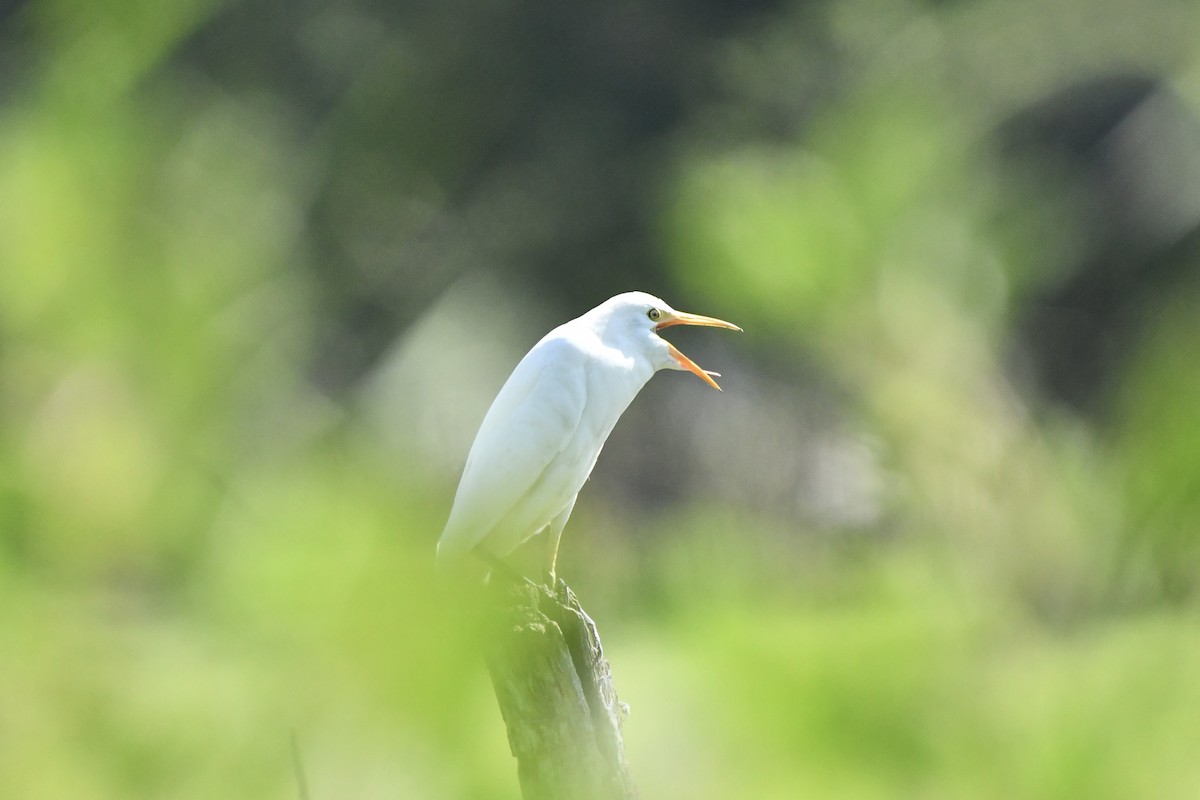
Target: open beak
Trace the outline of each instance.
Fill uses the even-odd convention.
[[[742,330],[739,326],[722,320],[683,312],[669,311],[663,313],[661,320],[655,327],[656,332],[675,325],[688,325],[723,328],[738,331]],[[669,351],[673,358],[684,368],[692,372],[716,390],[722,390],[712,377],[720,377],[719,373],[704,370],[668,342]]]

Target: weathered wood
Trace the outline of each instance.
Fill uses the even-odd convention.
[[[626,711],[613,688],[611,668],[604,657],[596,627],[567,585],[559,580],[554,594],[544,587],[513,585],[492,592],[496,604],[495,629],[487,650],[488,667],[507,730],[511,749],[518,762],[518,773],[524,800],[629,800],[637,797],[624,756],[621,727]]]

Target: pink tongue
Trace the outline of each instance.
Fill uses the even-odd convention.
[[[672,345],[668,344],[670,353],[682,367],[694,373],[716,390],[721,391],[720,387],[713,379],[708,371],[702,369]]]

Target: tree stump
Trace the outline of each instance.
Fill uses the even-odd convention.
[[[629,800],[637,797],[624,756],[621,728],[628,709],[618,701],[609,664],[604,657],[594,621],[582,609],[572,590],[560,580],[552,594],[549,588],[523,584],[495,588],[494,628],[486,652],[487,665],[505,723],[512,752],[518,762],[518,774],[524,800]]]

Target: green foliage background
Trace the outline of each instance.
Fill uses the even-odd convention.
[[[723,6],[550,10],[501,3],[300,5],[39,1],[16,4],[3,16],[6,77],[0,96],[0,797],[29,798],[297,798],[296,751],[314,797],[517,798],[515,770],[471,633],[471,614],[435,581],[431,558],[475,424],[510,368],[542,331],[618,291],[643,287],[686,309],[738,321],[746,335],[693,334],[698,361],[725,372],[723,396],[678,376],[656,377],[614,438],[568,529],[560,569],[598,620],[629,717],[626,746],[646,798],[900,797],[1181,798],[1200,794],[1200,318],[1195,169],[1200,162],[1200,6],[1167,2],[768,3],[736,13]],[[1125,338],[1084,405],[1064,402],[1022,370],[1022,319],[1080,263],[1113,247],[1088,222],[1098,201],[1065,159],[1022,162],[998,145],[1005,121],[1083,80],[1118,73],[1152,78],[1153,91],[1107,139],[1170,276],[1132,280]],[[801,497],[789,458],[802,450],[815,463],[858,452],[827,492],[850,491],[852,511],[822,518]],[[632,85],[646,90],[637,114],[611,99]],[[629,51],[587,48],[596,25]]]

